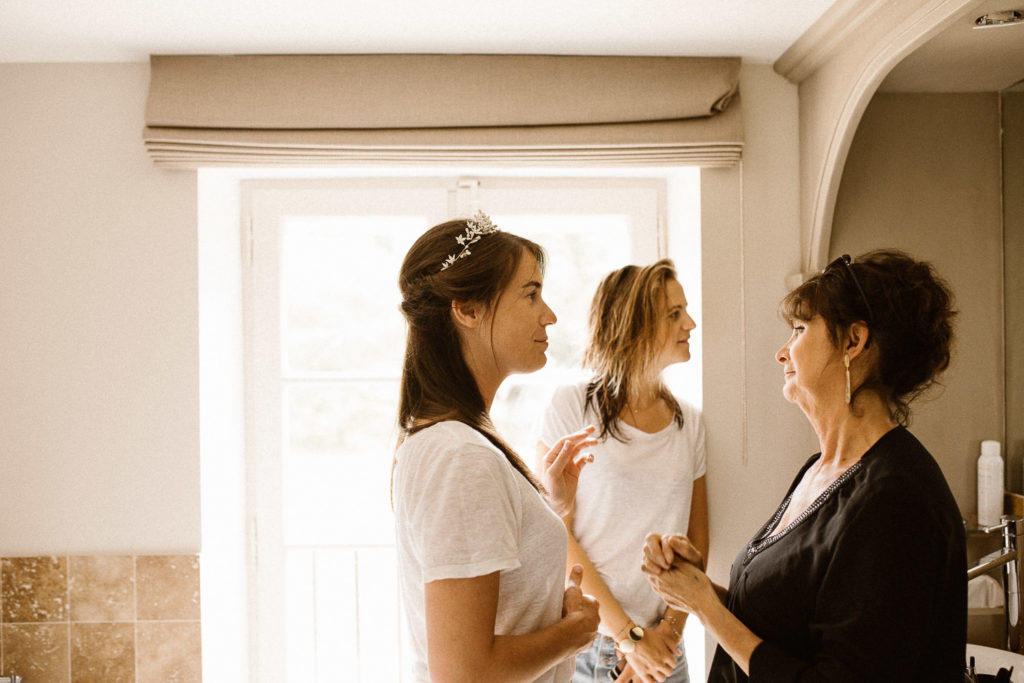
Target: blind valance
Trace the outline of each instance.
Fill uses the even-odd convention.
[[[431,163],[564,164],[595,163],[728,165],[739,160],[743,139],[738,93],[739,58],[593,57],[517,55],[281,55],[277,56],[153,56],[144,138],[148,151],[157,164],[186,166],[274,164]]]

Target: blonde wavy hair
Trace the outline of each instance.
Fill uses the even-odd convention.
[[[660,321],[664,315],[665,287],[668,279],[677,279],[674,263],[669,259],[662,259],[648,266],[629,265],[608,274],[597,287],[591,306],[589,320],[589,337],[583,358],[584,367],[594,372],[594,378],[586,387],[586,404],[593,406],[600,417],[599,438],[610,436],[623,442],[627,440],[620,427],[619,416],[636,394],[640,378],[648,375],[659,351]],[[682,427],[683,415],[678,403],[659,379],[659,395],[673,410],[675,423]]]

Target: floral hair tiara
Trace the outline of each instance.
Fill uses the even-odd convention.
[[[480,240],[482,236],[495,233],[499,230],[487,215],[478,210],[474,216],[466,221],[468,227],[464,232],[456,236],[456,241],[463,248],[456,254],[450,254],[442,264],[440,269],[442,273],[458,260],[471,255],[470,246]]]

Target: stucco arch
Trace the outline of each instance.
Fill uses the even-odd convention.
[[[800,161],[801,275],[819,270],[827,261],[836,199],[849,149],[865,109],[886,75],[905,57],[942,30],[947,24],[982,4],[983,0],[859,0],[840,0],[774,63],[774,70],[799,86],[800,112]]]

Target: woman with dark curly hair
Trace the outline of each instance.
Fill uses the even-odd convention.
[[[906,428],[910,403],[949,366],[954,312],[950,290],[929,265],[898,251],[874,251],[853,261],[845,254],[789,294],[781,304],[782,315],[792,324],[792,336],[776,354],[784,372],[784,396],[802,409],[817,433],[821,448],[800,470],[779,508],[740,553],[732,567],[728,592],[714,585],[702,571],[703,559],[686,537],[649,535],[644,550],[644,570],[667,603],[696,615],[719,643],[708,681],[962,682],[966,635],[966,556],[963,526],[956,503],[938,466],[923,445]]]

